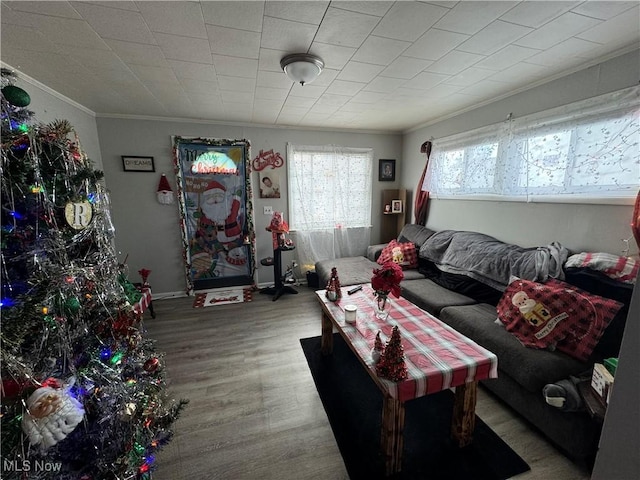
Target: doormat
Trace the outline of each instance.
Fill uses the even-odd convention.
[[[196,294],[193,308],[200,308],[212,306],[248,302],[252,300],[252,288],[233,287],[229,288],[218,289]]]

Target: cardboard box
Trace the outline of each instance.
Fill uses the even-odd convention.
[[[603,364],[596,363],[594,366],[591,382],[591,386],[597,396],[604,404],[608,404],[609,397],[609,393],[614,381],[614,377],[610,373]]]

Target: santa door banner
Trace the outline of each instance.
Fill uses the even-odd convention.
[[[196,291],[223,287],[254,284],[255,262],[255,236],[253,221],[250,180],[250,143],[246,140],[235,140],[174,137],[174,155],[177,177],[178,197],[180,201],[180,210],[188,293]]]

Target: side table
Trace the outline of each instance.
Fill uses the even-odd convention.
[[[299,292],[283,282],[282,272],[281,255],[282,251],[288,251],[296,249],[294,245],[287,245],[279,241],[281,235],[287,232],[282,231],[278,231],[267,228],[267,230],[272,232],[273,240],[273,248],[274,256],[273,260],[274,274],[274,286],[265,288],[260,290],[261,293],[273,295],[272,301],[276,301],[284,293],[296,294]]]

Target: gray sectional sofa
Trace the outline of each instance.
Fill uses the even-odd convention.
[[[589,466],[595,457],[601,425],[585,411],[566,412],[547,404],[542,393],[543,386],[590,372],[594,362],[618,355],[633,286],[612,280],[599,272],[586,269],[564,269],[564,261],[571,252],[556,244],[534,249],[522,249],[473,232],[464,232],[464,251],[453,251],[454,255],[471,257],[469,266],[442,267],[450,262],[442,255],[450,255],[453,242],[448,241],[458,232],[449,231],[436,233],[423,226],[407,223],[398,236],[398,242],[413,242],[419,252],[419,269],[406,270],[401,295],[497,355],[499,378],[482,381],[482,385],[526,419],[572,460]],[[515,273],[521,278],[540,276],[556,277],[597,295],[612,298],[625,304],[610,323],[588,362],[579,361],[561,352],[528,348],[496,321],[496,306],[508,282],[509,275]],[[379,266],[375,261],[385,244],[370,246],[366,256],[318,261],[315,266],[321,289],[327,284],[332,267],[336,266],[342,286],[369,283],[374,268]],[[488,238],[498,254],[484,248],[483,238]],[[528,278],[542,282],[547,278]]]

